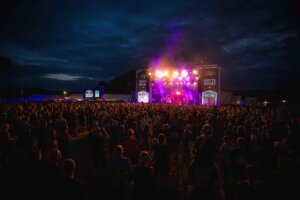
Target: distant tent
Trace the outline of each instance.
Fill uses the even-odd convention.
[[[66,98],[67,100],[71,100],[82,101],[83,99],[83,94],[72,94],[67,97]]]
[[[107,101],[122,101],[127,102],[131,100],[132,95],[128,94],[127,95],[125,94],[126,95],[122,94],[104,94],[104,100]]]
[[[29,101],[38,101],[36,102],[41,101],[59,101],[64,100],[64,97],[59,95],[33,95],[31,96],[30,96],[26,99]]]
[[[116,102],[118,101],[127,102],[131,100],[132,95],[128,94],[104,94],[103,96],[103,100],[105,101]],[[83,95],[84,94],[72,94],[67,97],[66,96],[66,100],[73,100],[80,101],[84,100]],[[91,100],[93,100],[92,98]]]

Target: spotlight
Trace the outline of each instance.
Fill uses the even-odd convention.
[[[182,75],[184,77],[186,77],[188,74],[187,70],[182,70],[181,76]]]
[[[156,77],[161,78],[163,75],[163,73],[159,70],[158,69],[155,73]]]
[[[196,74],[197,76],[198,72],[197,70],[193,70],[192,72],[195,76]]]
[[[164,71],[163,76],[164,76],[168,77],[169,75],[169,71]]]
[[[175,78],[179,76],[179,72],[178,71],[174,71],[173,74],[174,79]]]

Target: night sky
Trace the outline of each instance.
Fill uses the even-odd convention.
[[[300,3],[296,0],[256,0],[199,0],[169,1],[158,0],[140,1],[62,0],[2,0],[0,4],[0,56],[6,56],[11,58],[13,62],[12,67],[0,71],[0,79],[1,87],[18,86],[22,80],[25,87],[41,87],[51,89],[60,89],[79,90],[85,86],[92,86],[101,80],[109,81],[114,77],[131,70],[151,65],[152,59],[157,59],[174,66],[182,64],[188,65],[217,64],[222,68],[222,89],[265,89],[276,88],[282,81],[292,77],[299,77],[300,36]]]

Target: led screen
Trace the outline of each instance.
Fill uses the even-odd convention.
[[[99,98],[100,96],[100,91],[99,90],[95,90],[95,98]]]
[[[93,90],[86,90],[85,92],[85,96],[84,94],[85,98],[93,98],[94,97],[94,93]]]

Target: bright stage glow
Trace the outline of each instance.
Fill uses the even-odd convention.
[[[181,92],[180,91],[176,91],[176,95],[181,95]]]
[[[156,77],[160,78],[163,77],[163,73],[159,70],[158,69],[155,73]]]
[[[179,72],[178,71],[174,71],[173,74],[174,79],[175,78],[179,76]]]
[[[191,66],[187,65],[173,66],[164,63],[164,64],[154,66],[149,68],[149,71],[147,72],[149,80],[149,96],[145,95],[140,95],[139,101],[147,102],[147,97],[149,102],[158,103],[168,103],[182,105],[198,105],[196,104],[217,105],[216,95],[213,97],[207,96],[203,98],[202,93],[208,91],[208,89],[200,86],[202,86],[207,75],[205,67],[203,71],[201,66]],[[283,98],[282,97],[281,101],[284,105],[284,103]],[[207,95],[209,93],[203,93]],[[266,103],[270,105],[270,102]]]
[[[148,70],[149,77],[151,80],[151,96],[149,101],[154,102],[168,103],[179,104],[196,104],[202,101],[199,98],[199,93],[197,87],[199,83],[197,78],[200,78],[200,70],[194,68],[188,67],[171,68],[163,67],[156,67]],[[140,96],[140,100],[144,102],[147,100],[145,96]]]
[[[168,77],[169,75],[169,70],[168,72],[167,70],[163,72],[163,76]]]
[[[181,75],[184,77],[188,76],[188,74],[187,70],[182,70]]]

